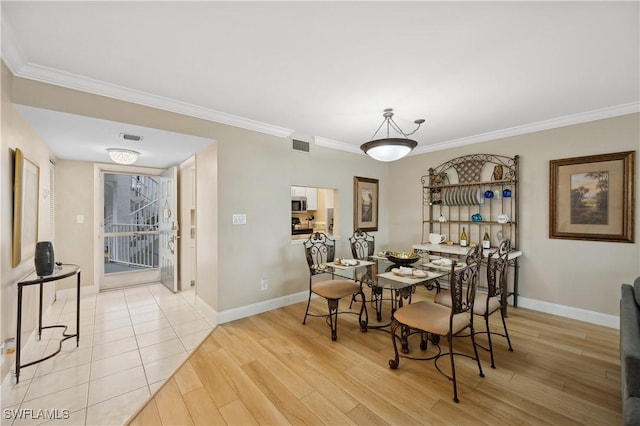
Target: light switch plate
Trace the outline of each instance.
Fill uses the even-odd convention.
[[[233,214],[232,219],[232,223],[235,225],[242,225],[246,224],[246,214]]]

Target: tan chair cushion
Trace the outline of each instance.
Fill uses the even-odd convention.
[[[444,305],[426,301],[422,301],[409,304],[397,310],[394,314],[394,318],[401,323],[413,328],[418,329],[439,335],[447,335],[449,332],[449,323],[451,312],[451,308]],[[468,312],[454,315],[452,329],[452,334],[456,334],[470,325],[470,316]]]
[[[484,316],[486,313],[491,314],[497,310],[501,307],[500,301],[498,297],[489,298],[487,307],[487,300],[488,296],[485,294],[477,294],[475,299],[474,306],[474,314]]]
[[[312,284],[312,292],[322,297],[329,299],[339,299],[346,296],[349,296],[360,289],[360,285],[354,281],[346,280],[329,280]]]
[[[474,306],[474,314],[481,316],[484,316],[487,310],[487,294],[477,294],[475,299]],[[451,295],[449,290],[443,290],[435,295],[434,302],[451,308]],[[489,299],[488,313],[490,314],[494,312],[500,308],[500,300],[496,297],[494,297]]]

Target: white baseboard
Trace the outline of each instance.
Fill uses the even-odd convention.
[[[611,315],[568,306],[532,299],[522,297],[518,297],[518,307],[521,307],[573,319],[616,329],[619,329],[619,316]]]
[[[218,324],[221,324],[261,313],[307,300],[309,295],[309,291],[304,291],[302,292],[296,293],[261,302],[256,303],[216,313]]]
[[[220,312],[215,311],[196,294],[192,302],[196,308],[213,326],[264,312],[307,300],[308,291],[300,292]],[[578,320],[619,330],[619,316],[602,313],[523,297],[518,297],[518,306],[525,308]],[[57,300],[76,297],[77,288],[70,288],[57,291],[56,296]],[[81,296],[95,294],[97,291],[95,286],[81,286]]]
[[[77,288],[77,287],[59,290],[56,291],[56,300],[62,300],[70,298],[75,298],[77,294]],[[81,286],[80,288],[81,296],[97,294],[97,290],[95,286]]]
[[[616,329],[619,329],[619,316],[611,315],[552,303],[528,298],[518,297],[518,306],[537,311],[547,313]],[[220,312],[213,311],[217,320],[217,324],[221,324],[243,318],[303,301],[308,299],[308,291],[301,292],[249,305]],[[202,300],[202,305],[207,305]]]
[[[195,295],[193,302],[195,308],[207,321],[211,326],[215,327],[218,323],[218,313],[197,295]]]

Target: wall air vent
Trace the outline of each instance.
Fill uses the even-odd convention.
[[[143,136],[133,135],[131,134],[121,133],[120,136],[122,139],[130,141],[141,141],[143,138]]]
[[[300,152],[309,153],[310,151],[310,143],[308,142],[303,141],[294,139],[292,139],[292,150]]]

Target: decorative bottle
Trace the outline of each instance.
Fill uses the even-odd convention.
[[[485,232],[483,238],[482,244],[484,249],[486,249],[490,248],[491,239],[488,231],[488,228],[485,228]]]
[[[462,230],[460,237],[460,246],[462,247],[466,247],[467,245],[467,236],[465,227],[463,227]]]

